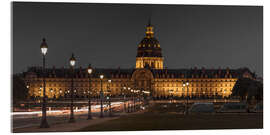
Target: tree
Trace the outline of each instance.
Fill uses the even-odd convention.
[[[13,89],[12,94],[13,104],[17,103],[18,101],[22,101],[27,99],[28,94],[28,90],[25,83],[22,79],[20,75],[13,75],[12,78]]]
[[[254,97],[258,100],[262,100],[263,98],[263,84],[257,81],[251,79],[245,78],[240,78],[242,79],[238,79],[232,91],[232,96],[238,96],[242,99],[241,100],[247,99],[248,101],[253,97]]]

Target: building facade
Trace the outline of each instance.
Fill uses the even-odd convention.
[[[172,69],[164,68],[162,50],[159,41],[154,36],[154,28],[149,21],[149,23],[146,28],[146,34],[142,41],[138,45],[135,68],[131,69],[123,69],[119,68],[115,69],[109,69],[94,68],[91,77],[91,83],[89,83],[89,77],[86,68],[79,67],[74,70],[74,92],[77,97],[86,97],[89,93],[93,96],[98,96],[102,85],[105,95],[111,93],[109,94],[116,96],[123,94],[131,94],[131,90],[149,91],[151,96],[156,97],[172,96],[185,97],[187,96],[192,97],[196,96],[197,97],[205,96],[209,97],[218,96],[227,97],[231,95],[233,87],[239,78],[246,78],[255,79],[255,74],[251,72],[248,68],[231,69],[227,68],[223,69],[207,69],[203,68],[199,69],[195,67],[190,69]],[[50,98],[66,97],[70,93],[71,87],[71,69],[65,68],[57,68],[53,67],[46,69],[46,95]],[[42,80],[43,82],[42,73],[42,67],[30,67],[27,72],[23,73],[24,80],[29,90],[29,96],[36,97],[42,97]],[[98,76],[103,74],[105,78],[101,80]],[[182,85],[187,83],[188,81],[189,85]],[[112,80],[109,84],[108,80]]]

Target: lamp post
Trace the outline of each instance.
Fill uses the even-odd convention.
[[[89,84],[88,99],[88,118],[86,119],[92,119],[91,108],[91,93],[90,95],[91,91],[91,74],[93,70],[91,66],[91,65],[90,63],[87,70],[89,79]]]
[[[45,38],[43,38],[43,41],[40,47],[43,58],[43,96],[42,111],[42,118],[40,128],[49,128],[49,127],[46,116],[46,89],[45,74],[45,56],[47,52],[48,48],[47,44],[45,40]]]
[[[71,77],[72,75],[71,80],[72,78],[71,82],[72,80],[71,85],[71,97],[70,112],[70,117],[69,122],[71,123],[75,122],[74,115],[73,105],[74,107],[73,103],[74,93],[74,85],[73,87],[74,79],[73,81],[74,77],[74,68],[76,60],[73,53],[72,54],[72,55],[69,61],[70,61],[71,71],[72,69],[72,73]]]
[[[53,93],[53,89],[51,87],[50,91],[51,99],[50,101],[52,102],[53,100],[53,96],[54,98]]]
[[[100,105],[101,103],[100,110],[100,116],[102,119],[103,115],[103,91],[102,84],[102,80],[104,77],[104,75],[100,75],[101,91],[100,89]]]
[[[29,93],[30,85],[27,81],[26,86],[26,87]],[[28,100],[30,98],[28,94],[27,97]]]
[[[131,105],[129,103],[129,98],[128,100],[128,112],[131,112],[131,106],[130,108]],[[130,99],[130,89],[132,88],[128,87],[128,91],[129,95],[128,93],[129,97]]]
[[[126,97],[125,93],[126,87],[123,87],[123,92],[122,92],[124,103],[124,112],[126,113],[127,112],[126,109]]]
[[[189,83],[187,82],[185,83],[183,83],[183,87],[185,87],[186,85],[187,89],[187,94],[186,101],[185,114],[188,114],[188,97],[189,99],[188,95],[189,97],[188,93],[188,89]]]
[[[136,109],[136,101],[135,98],[136,100],[135,96],[137,96],[135,94],[136,90],[133,90],[133,110],[135,113]]]
[[[31,84],[27,83],[26,87],[28,90],[29,92],[30,85]]]
[[[41,97],[40,99],[41,96],[42,86],[40,86],[39,90],[38,94],[39,92],[39,102],[41,102]]]
[[[109,98],[109,117],[113,116],[112,115],[111,102],[111,89],[110,88],[111,80],[108,80],[108,90],[107,90],[109,94],[108,96]]]
[[[132,95],[133,105],[131,107],[131,113],[132,111],[135,112],[135,98],[134,100],[135,95],[133,94],[135,94],[135,90],[133,89],[130,90],[130,91]]]

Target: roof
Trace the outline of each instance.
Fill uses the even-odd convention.
[[[161,49],[159,43],[159,41],[155,38],[154,37],[150,38],[145,37],[140,43],[137,50],[137,56],[135,57],[162,57]]]
[[[243,74],[247,72],[254,78],[256,77],[255,73],[253,73],[247,68],[231,69],[225,68],[227,69],[207,69],[201,68],[203,69],[192,68],[194,69],[149,69],[153,74],[154,78],[226,78],[231,76],[233,78],[242,78]],[[121,77],[122,78],[131,78],[131,77],[133,73],[136,69],[132,68],[127,69],[117,68],[113,69],[113,68],[104,69],[106,68],[94,68],[93,70],[92,77],[97,78],[98,78],[100,74],[102,74],[107,78]],[[53,68],[55,67],[46,69],[46,77],[58,77],[62,78],[71,76],[71,69],[69,68]],[[42,68],[40,67],[31,67],[29,68],[28,68],[27,72],[23,72],[24,76],[29,73],[30,74],[34,74],[38,76],[36,77],[42,77]],[[75,75],[75,76],[85,78],[83,77],[88,77],[87,68],[80,68],[82,67],[74,69]]]

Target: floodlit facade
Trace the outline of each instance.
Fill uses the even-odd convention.
[[[142,41],[138,45],[135,68],[131,69],[124,69],[120,68],[114,69],[106,69],[94,68],[91,77],[91,84],[89,84],[89,77],[87,72],[87,68],[82,68],[82,67],[74,69],[75,74],[74,77],[74,94],[78,97],[86,97],[90,92],[92,96],[98,96],[101,89],[101,82],[102,80],[104,95],[109,94],[109,89],[111,95],[116,96],[123,94],[131,94],[130,90],[149,91],[151,96],[157,97],[166,96],[190,97],[197,96],[195,97],[205,96],[209,97],[218,96],[226,97],[231,95],[233,87],[239,78],[248,78],[255,79],[255,74],[246,68],[234,69],[224,68],[226,69],[207,69],[203,68],[199,69],[195,67],[190,69],[172,69],[164,68],[162,50],[159,41],[154,36],[154,28],[150,21],[146,28],[146,34]],[[50,98],[54,98],[65,97],[69,95],[71,90],[71,69],[63,68],[54,68],[46,68],[46,95]],[[29,90],[29,96],[38,97],[42,97],[42,67],[30,67],[27,72],[23,73],[24,80]],[[98,76],[103,74],[105,78],[101,80]],[[111,83],[107,82],[111,79]],[[189,85],[186,85],[187,81]]]

